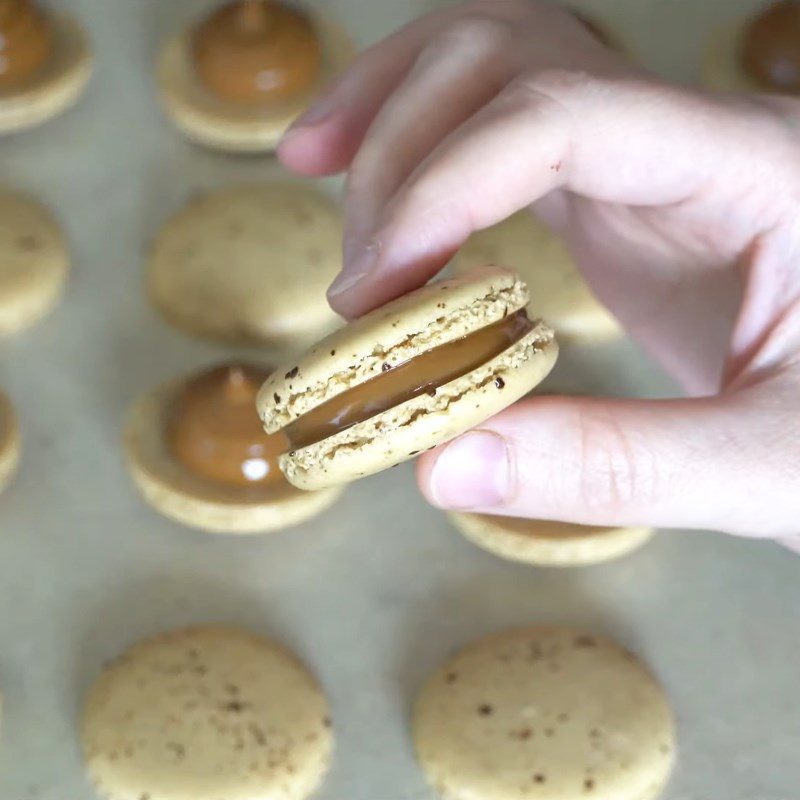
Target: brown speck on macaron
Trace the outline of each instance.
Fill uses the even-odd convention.
[[[335,348],[330,351],[330,355],[333,356],[335,356],[336,352]]]
[[[299,372],[299,368],[295,365],[290,371],[285,374],[285,379],[291,379],[296,378]]]
[[[392,369],[392,365],[387,362],[383,362],[382,367],[381,366],[382,372],[387,372],[391,370]]]
[[[589,648],[596,647],[596,641],[593,637],[589,636],[579,636],[574,640],[574,644],[576,648]]]
[[[481,716],[489,716],[493,713],[493,709],[491,705],[487,704],[483,704],[478,707],[478,714]]]
[[[273,397],[275,402],[278,403],[282,402],[281,401],[281,398],[279,394],[275,393],[274,393]]]
[[[546,777],[543,773],[538,773],[533,776],[533,781],[538,784],[542,784],[546,782]]]
[[[590,792],[594,790],[595,786],[595,782],[592,778],[587,778],[584,782],[584,789],[586,792]]]
[[[497,377],[494,381],[495,386],[499,389],[503,389],[505,385],[505,380],[501,377]]]

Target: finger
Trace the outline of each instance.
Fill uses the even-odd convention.
[[[278,156],[287,167],[302,174],[317,175],[333,174],[347,168],[358,149],[372,121],[388,95],[402,80],[429,39],[444,26],[448,14],[440,12],[423,17],[358,55],[353,64],[292,126],[279,144]]]
[[[487,421],[482,427],[420,457],[419,476],[420,489],[433,504],[445,508],[601,525],[653,525],[665,527],[712,528],[748,535],[788,536],[787,521],[797,519],[800,501],[787,482],[789,465],[780,464],[780,454],[769,448],[769,435],[743,404],[728,397],[710,399],[655,401],[564,398],[531,398]]]
[[[729,106],[679,89],[634,79],[604,78],[557,69],[512,82],[495,99],[446,138],[392,197],[378,217],[362,257],[357,279],[335,287],[329,298],[336,309],[347,316],[358,315],[426,281],[474,230],[490,226],[555,189],[564,188],[596,200],[639,206],[682,203],[713,185],[723,195],[744,198],[734,209],[726,201],[726,212],[740,222],[744,237],[764,215],[755,207],[762,192],[742,195],[742,162],[754,167],[753,180],[778,179],[781,159],[773,160],[774,151],[790,154],[789,138],[770,116]]]

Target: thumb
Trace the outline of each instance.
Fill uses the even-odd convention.
[[[714,528],[737,534],[788,537],[797,532],[786,527],[800,514],[800,501],[787,482],[792,472],[789,455],[775,440],[775,424],[759,425],[761,414],[754,400],[725,395],[712,398],[653,401],[554,397],[530,398],[504,411],[477,428],[419,458],[419,484],[430,502],[444,508],[599,525],[653,525],[663,527]]]

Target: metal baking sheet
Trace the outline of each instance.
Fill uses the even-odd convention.
[[[19,409],[25,446],[19,478],[0,499],[0,682],[5,698],[0,745],[1,800],[90,800],[94,795],[83,775],[76,725],[82,694],[104,661],[137,639],[171,627],[211,620],[239,624],[283,639],[315,667],[333,703],[337,737],[336,760],[320,800],[423,800],[432,797],[413,761],[408,725],[408,708],[421,679],[453,648],[494,629],[538,621],[556,621],[607,632],[642,655],[665,683],[678,715],[680,756],[666,800],[799,800],[800,789],[800,559],[774,545],[697,532],[663,532],[645,549],[617,563],[572,571],[543,571],[500,561],[471,546],[418,497],[409,464],[353,486],[329,513],[281,535],[235,539],[198,534],[169,523],[139,501],[123,468],[119,434],[125,409],[136,394],[162,380],[216,360],[228,352],[190,340],[166,327],[144,301],[141,284],[143,249],[163,219],[197,189],[270,174],[276,167],[267,159],[232,159],[192,147],[163,120],[156,103],[150,69],[159,39],[181,19],[205,5],[187,0],[63,0],[84,19],[97,47],[98,69],[87,96],[75,111],[36,131],[0,140],[0,180],[37,194],[56,209],[73,245],[75,268],[65,301],[45,323],[0,345],[0,381]],[[657,71],[687,81],[695,74],[704,39],[717,23],[756,4],[734,0],[589,0],[584,4],[625,34],[637,54]],[[629,343],[596,351],[567,354],[556,378],[569,388],[657,395],[671,392],[670,384]],[[325,4],[365,45],[434,3],[339,0]]]

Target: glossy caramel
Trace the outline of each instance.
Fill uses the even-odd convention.
[[[0,89],[13,89],[23,84],[45,65],[52,53],[53,47],[53,35],[49,18],[34,3],[27,0],[0,0]]]
[[[741,54],[743,65],[748,74],[766,89],[789,94],[800,94],[800,0],[784,0],[771,4],[751,20],[744,32]]]

